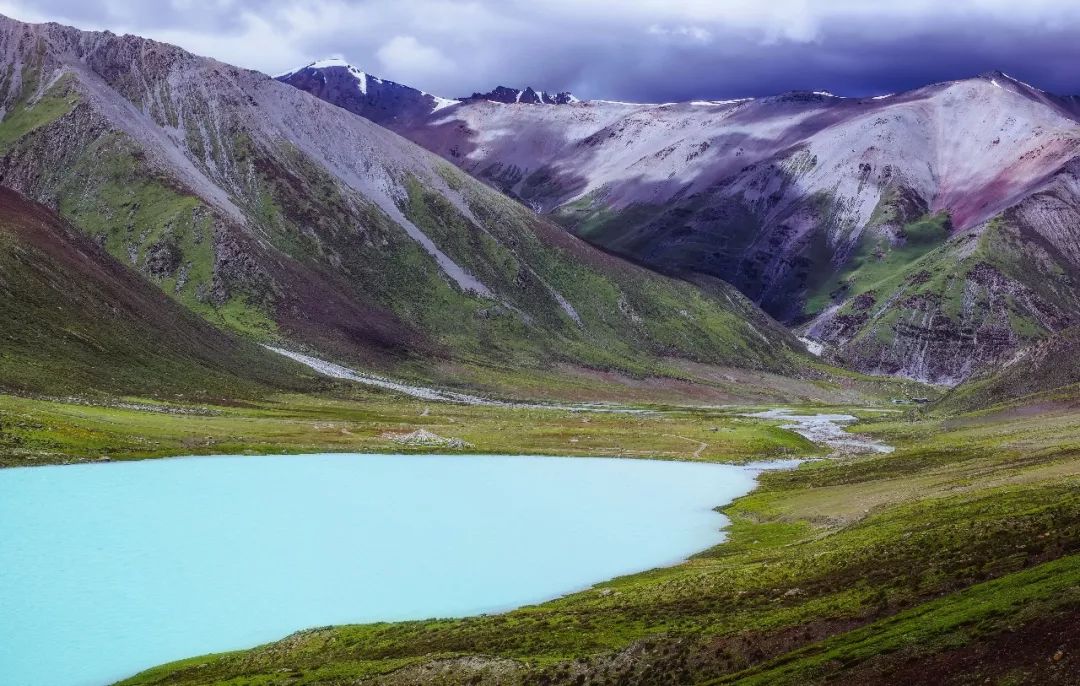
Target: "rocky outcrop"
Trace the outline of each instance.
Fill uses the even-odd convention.
[[[841,361],[868,371],[904,376],[939,383],[954,384],[986,370],[992,370],[1023,348],[1080,322],[1080,289],[1070,276],[1079,267],[1062,251],[1050,251],[1044,234],[1028,229],[1023,219],[1040,200],[1034,198],[983,227],[953,238],[907,267],[875,284],[873,289],[829,308],[803,328],[810,339],[828,343]]]
[[[534,90],[531,86],[521,89],[516,89],[503,86],[499,86],[494,89],[485,93],[474,92],[471,96],[459,99],[463,102],[484,101],[511,104],[545,104],[558,105],[578,102],[577,98],[570,92],[561,92],[555,93]]]
[[[446,438],[425,429],[420,429],[406,433],[386,432],[381,437],[395,443],[407,446],[442,448],[457,450],[469,448],[473,446],[459,438]]]

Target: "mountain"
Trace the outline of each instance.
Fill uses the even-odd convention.
[[[4,324],[0,339],[0,391],[36,392],[84,395],[92,391],[172,397],[176,394],[202,398],[229,398],[276,389],[306,390],[313,386],[298,367],[246,340],[221,332],[162,293],[48,209],[0,187],[0,319]]]
[[[278,75],[274,79],[298,88],[381,125],[394,129],[423,124],[431,116],[459,104],[485,101],[522,104],[570,104],[580,101],[569,92],[551,93],[529,87],[518,89],[500,86],[486,93],[477,92],[464,98],[453,99],[432,95],[417,89],[369,74],[341,59],[331,58],[314,62],[295,70]]]
[[[294,86],[382,125],[403,124],[407,122],[421,121],[427,116],[451,106],[459,104],[459,101],[431,95],[416,89],[368,74],[339,59],[326,59],[309,64],[302,68],[274,77],[280,81]]]
[[[455,378],[463,367],[506,370],[588,367],[644,374],[665,372],[669,358],[785,370],[799,345],[788,332],[724,282],[700,276],[695,282],[663,276],[598,250],[389,130],[262,74],[193,55],[177,47],[132,36],[82,31],[54,24],[33,25],[2,18],[0,30],[0,182],[48,206],[177,301],[212,322],[260,341],[303,349],[340,360],[415,376]],[[363,77],[371,94],[377,82]]]
[[[798,327],[838,359],[862,370],[952,384],[1007,358],[1026,345],[1080,321],[1080,230],[1077,177],[1080,134],[1077,100],[1048,94],[998,72],[873,98],[844,98],[825,92],[794,92],[765,98],[657,104],[587,101],[555,107],[523,107],[480,97],[392,128],[601,247],[673,274],[705,274],[728,281],[778,319]]]

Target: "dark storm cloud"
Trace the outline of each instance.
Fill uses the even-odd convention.
[[[1072,2],[977,0],[914,0],[891,7],[853,1],[661,0],[477,0],[470,2],[443,0],[175,0],[151,3],[137,0],[0,0],[0,12],[28,21],[57,20],[82,27],[135,33],[177,43],[195,52],[274,74],[325,56],[341,56],[372,73],[453,97],[501,84],[573,91],[585,97],[657,102],[751,96],[796,89],[827,90],[847,96],[889,92],[998,69],[1052,91],[1080,94],[1080,9]]]

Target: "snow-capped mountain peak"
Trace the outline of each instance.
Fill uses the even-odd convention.
[[[309,64],[306,68],[311,68],[320,69],[334,67],[338,67],[353,68],[351,64],[341,58],[333,57],[314,62]]]
[[[332,57],[313,62],[301,68],[275,76],[277,80],[293,85],[317,94],[321,93],[333,97],[333,101],[340,106],[382,124],[406,122],[457,105],[460,101],[433,95],[417,89],[371,75],[339,57]]]

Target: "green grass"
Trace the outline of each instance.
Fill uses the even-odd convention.
[[[340,393],[350,392],[352,399],[293,395],[275,396],[234,406],[176,404],[135,398],[110,403],[68,402],[0,395],[0,467],[90,461],[105,457],[115,460],[194,454],[249,454],[327,452],[428,452],[432,449],[403,447],[383,436],[387,433],[406,432],[421,428],[471,443],[468,453],[600,456],[734,462],[815,452],[814,446],[793,433],[737,416],[734,410],[656,408],[647,413],[602,413],[539,409],[510,409],[432,403],[342,387]]]
[[[995,579],[903,612],[865,627],[794,652],[759,668],[711,683],[737,683],[750,686],[812,683],[823,680],[845,665],[868,665],[867,678],[886,678],[890,665],[916,662],[1011,632],[1036,619],[1052,618],[1056,612],[1080,610],[1080,554],[1065,557]],[[1045,655],[1011,656],[1017,662],[1040,663]],[[1006,677],[1023,678],[1023,671]]]
[[[620,369],[637,374],[660,371],[671,373],[656,359],[678,356],[701,362],[781,369],[793,348],[787,333],[753,307],[736,289],[719,282],[692,284],[682,280],[658,276],[588,249],[545,223],[539,222],[528,209],[506,198],[481,197],[473,191],[464,194],[470,209],[485,230],[502,245],[513,245],[513,258],[530,266],[528,272],[514,279],[535,291],[534,300],[544,300],[559,322],[562,359],[579,359],[599,369]],[[569,317],[557,307],[551,291],[561,294],[574,308],[582,321],[581,327],[575,327]]]
[[[131,393],[157,396],[211,399],[239,399],[283,389],[301,390],[317,388],[312,373],[245,340],[237,339],[212,326],[144,282],[137,274],[114,261],[106,252],[44,208],[27,201],[9,191],[0,191],[0,319],[4,324],[0,337],[0,389],[11,392],[67,395],[76,393],[93,397]]]
[[[138,151],[122,134],[110,134],[96,140],[73,167],[65,172],[65,181],[59,201],[60,213],[91,236],[97,238],[117,260],[138,270],[166,293],[215,324],[261,340],[274,340],[278,330],[264,292],[232,289],[223,301],[212,296],[215,280],[215,243],[213,211],[197,198],[174,187],[168,179],[148,172]],[[148,254],[161,245],[170,245],[176,256],[172,271],[153,273],[148,269]]]
[[[835,299],[854,297],[873,290],[879,284],[907,270],[921,258],[948,239],[950,220],[947,212],[933,215],[927,215],[916,221],[904,225],[900,233],[902,243],[894,246],[887,237],[870,228],[863,232],[852,255],[838,272],[808,290],[805,309],[806,315],[816,315]]]
[[[1022,228],[1022,223],[1007,212],[991,221],[981,233],[963,232],[936,244],[936,228],[916,222],[922,243],[909,249],[926,251],[905,264],[883,259],[873,262],[874,268],[864,274],[865,265],[850,274],[836,292],[847,297],[837,313],[836,321],[843,321],[848,331],[842,352],[850,360],[861,360],[868,366],[895,364],[897,336],[905,336],[908,344],[915,342],[905,327],[931,327],[952,336],[977,362],[1001,354],[1000,348],[1031,344],[1052,335],[1053,326],[1048,326],[1047,313],[1055,312],[1066,318],[1075,309],[1077,300],[1076,285],[1062,276],[1061,260],[1049,253]],[[1007,338],[996,344],[1004,332]]]
[[[52,123],[70,112],[79,102],[78,95],[71,89],[72,77],[62,77],[38,95],[40,72],[27,66],[23,71],[23,87],[20,97],[5,114],[0,124],[0,153],[7,152],[16,141],[34,130]]]

